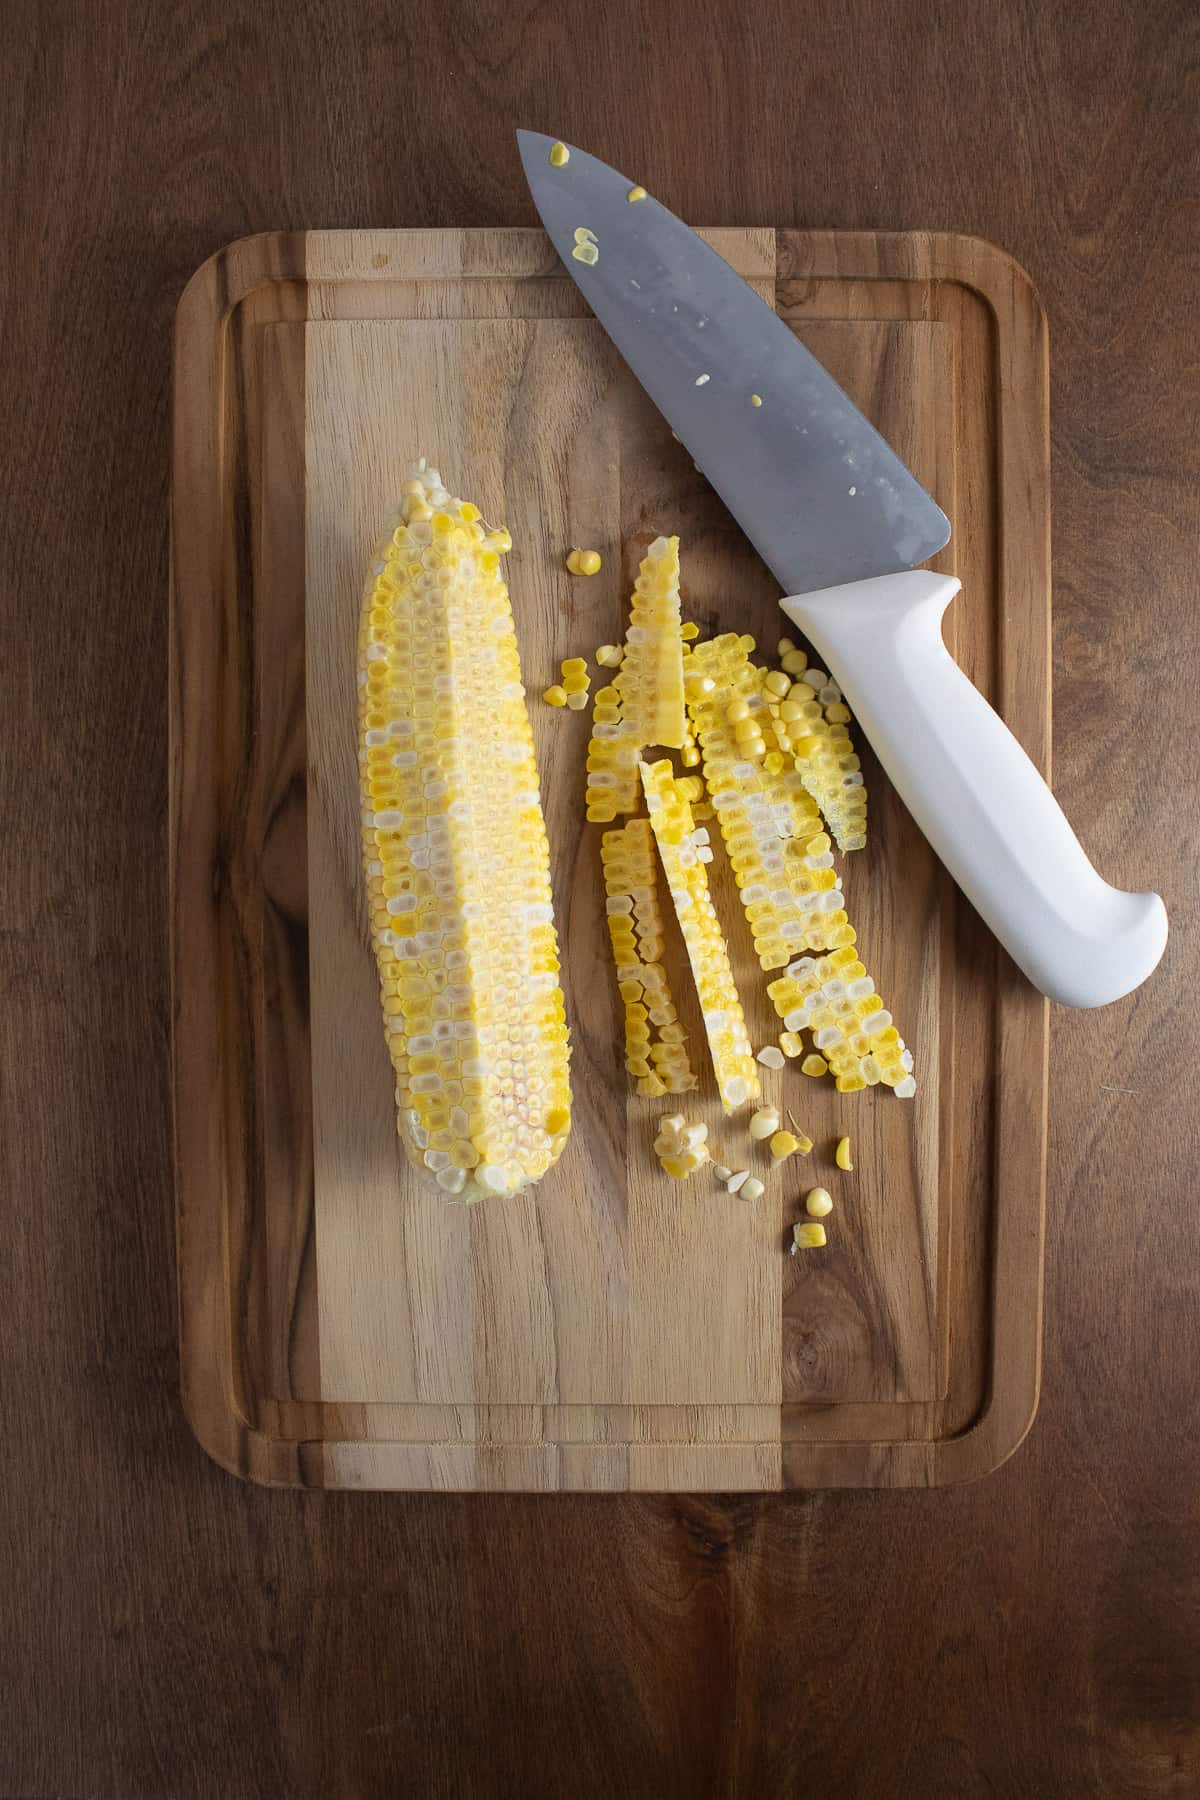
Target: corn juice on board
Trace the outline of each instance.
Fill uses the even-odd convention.
[[[835,868],[861,955],[915,1059],[916,1095],[903,1101],[802,1076],[800,1056],[753,1064],[762,1099],[724,1114],[677,919],[658,870],[662,985],[650,1005],[619,990],[609,939],[606,886],[602,823],[584,821],[585,757],[598,696],[620,670],[594,651],[623,644],[637,568],[657,538],[680,536],[684,612],[702,634],[751,633],[768,664],[781,626],[770,579],[582,309],[538,233],[417,233],[264,237],[221,253],[190,287],[178,319],[173,500],[172,867],[182,1360],[185,1405],[202,1442],[226,1465],[261,1480],[336,1487],[718,1488],[937,1483],[988,1469],[1018,1442],[1036,1402],[1045,1014],[960,904],[858,742],[825,764],[859,753],[870,797],[865,849],[810,849],[814,894]],[[420,451],[514,539],[505,559],[547,829],[573,1087],[570,1137],[535,1186],[466,1208],[409,1169],[396,1129],[395,1076],[380,1015],[356,765],[357,611],[367,559]],[[958,540],[947,555],[970,598],[951,615],[958,656],[1039,758],[1046,747],[1044,349],[1037,305],[1005,259],[957,239],[762,232],[716,233],[717,245],[760,285],[955,515]],[[715,814],[698,844],[755,1053],[786,1035],[748,925]],[[698,1087],[644,1095],[625,1064],[682,1070],[681,1050]],[[702,746],[689,718],[671,763],[685,777],[701,772]],[[769,757],[784,700],[753,709]],[[696,1141],[706,1160],[681,1182],[664,1175],[659,1154],[690,1164]],[[503,740],[491,707],[479,700],[479,742]],[[778,1128],[753,1140],[746,1117],[758,1105]],[[599,556],[594,574],[568,570],[572,551]],[[802,826],[807,790],[787,801]]]

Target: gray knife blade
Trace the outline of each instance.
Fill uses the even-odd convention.
[[[950,522],[890,447],[777,315],[719,255],[652,196],[630,201],[630,180],[573,145],[561,166],[550,161],[554,138],[519,130],[517,138],[532,197],[558,253],[603,327],[787,593],[797,594],[916,567],[949,541]],[[598,251],[594,263],[574,256],[580,232],[590,233]]]

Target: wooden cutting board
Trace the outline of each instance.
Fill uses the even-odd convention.
[[[907,1104],[880,1090],[845,1097],[789,1068],[765,1083],[817,1140],[813,1157],[770,1174],[760,1202],[732,1200],[703,1174],[681,1187],[661,1176],[651,1150],[655,1119],[672,1107],[630,1094],[603,919],[598,830],[581,819],[587,717],[549,709],[536,698],[565,658],[619,637],[637,558],[658,531],[681,533],[686,612],[708,630],[747,629],[769,650],[784,627],[771,578],[589,316],[539,231],[268,234],[232,245],[196,273],[177,317],[172,521],[171,832],[178,1259],[184,1406],[202,1444],[224,1466],[260,1481],[333,1487],[444,1489],[748,1489],[940,1483],[984,1474],[1014,1449],[1033,1419],[1039,1378],[1047,1011],[959,898],[866,751],[871,841],[842,865],[862,953],[916,1057],[919,1096]],[[412,457],[422,454],[514,536],[508,571],[542,777],[573,1041],[574,1127],[562,1160],[532,1193],[468,1209],[414,1180],[398,1147],[359,867],[354,657],[363,568]],[[750,230],[704,234],[762,292],[880,428],[954,520],[954,541],[937,562],[965,584],[946,626],[951,649],[1044,770],[1049,758],[1048,372],[1044,315],[1025,275],[995,248],[955,236]],[[756,1045],[777,1029],[719,848],[713,883]],[[789,1258],[785,1249],[806,1188],[819,1180],[836,1198],[828,1250]],[[730,1165],[750,1159],[744,1125],[724,1121],[708,1081],[690,1104]],[[605,568],[589,581],[564,572],[572,545],[600,548]],[[675,987],[697,1051],[699,1022],[676,956]],[[845,1131],[853,1140],[855,1173],[835,1170],[831,1145]]]

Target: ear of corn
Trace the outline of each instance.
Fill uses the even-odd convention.
[[[698,1085],[687,1055],[685,1035],[670,994],[663,965],[662,919],[658,899],[654,843],[649,820],[638,817],[602,837],[607,923],[622,1000],[625,1008],[626,1068],[637,1080],[637,1091],[646,1098],[687,1091]]]
[[[723,1106],[727,1112],[760,1095],[758,1075],[725,943],[709,892],[705,864],[705,844],[696,842],[696,830],[689,800],[679,791],[670,762],[665,759],[653,765],[639,765],[653,832],[697,988],[711,1057]]]
[[[363,844],[372,940],[379,968],[384,1026],[395,1076],[399,1130],[410,1158],[442,1191],[467,1198],[513,1193],[544,1175],[564,1146],[570,1119],[567,1036],[549,877],[549,854],[510,604],[498,565],[509,534],[485,531],[477,508],[448,495],[436,470],[421,462],[405,485],[402,510],[372,563],[363,601],[359,640],[359,743]]]
[[[642,750],[649,746],[683,747],[685,727],[679,575],[678,537],[658,537],[651,545],[641,563],[631,602],[631,614],[618,671],[611,686],[599,690],[595,696],[592,736],[588,746],[587,819],[606,823],[637,808],[640,796],[637,768]]]

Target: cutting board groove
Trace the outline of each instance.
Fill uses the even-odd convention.
[[[701,1175],[682,1188],[661,1178],[650,1149],[656,1108],[629,1095],[605,940],[596,830],[580,820],[587,723],[536,701],[561,659],[618,636],[639,553],[658,530],[681,532],[687,610],[705,629],[748,628],[769,648],[783,627],[772,580],[617,357],[537,231],[276,234],[235,243],[199,270],[180,304],[176,335],[171,657],[174,1054],[183,1392],[196,1435],[223,1465],[260,1481],[346,1487],[663,1489],[932,1484],[985,1473],[1019,1442],[1037,1405],[1047,1010],[983,932],[866,754],[872,840],[843,870],[863,953],[917,1056],[918,1099],[907,1106],[880,1092],[841,1098],[790,1070],[767,1081],[817,1140],[813,1159],[774,1175],[755,1206],[728,1199]],[[412,455],[423,453],[515,538],[508,569],[542,776],[574,1049],[575,1121],[564,1159],[532,1194],[467,1210],[427,1192],[399,1153],[359,875],[354,720],[356,607],[366,560]],[[1044,319],[1028,281],[998,250],[960,237],[722,230],[707,235],[841,381],[940,501],[956,528],[937,564],[963,577],[946,640],[1043,768],[1049,752],[1047,368]],[[772,1035],[772,1013],[721,856],[713,881],[756,1044]],[[838,1200],[827,1253],[788,1259],[785,1244],[805,1187],[820,1179]],[[707,1095],[695,1103],[730,1162],[747,1160],[749,1143]],[[572,580],[562,560],[575,543],[603,551],[601,575]],[[854,1138],[855,1175],[834,1171],[829,1152],[842,1130]],[[682,1015],[698,1026],[675,948]]]

